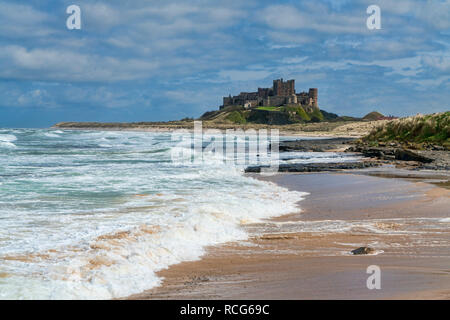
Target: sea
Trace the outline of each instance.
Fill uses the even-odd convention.
[[[247,225],[301,210],[301,201],[307,194],[303,192],[292,191],[244,173],[246,163],[225,161],[210,149],[203,150],[202,161],[174,161],[173,155],[192,148],[192,133],[180,133],[175,140],[173,133],[42,129],[0,129],[0,299],[108,299],[125,297],[160,285],[162,281],[157,272],[177,263],[201,259],[206,247],[248,239]],[[305,163],[355,161],[355,156],[332,153],[317,153],[298,152],[278,155],[280,163],[297,162]],[[279,137],[290,141],[295,137]]]

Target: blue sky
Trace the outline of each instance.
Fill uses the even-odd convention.
[[[203,112],[218,108],[224,95],[254,90],[258,87],[270,87],[275,78],[296,79],[297,92],[313,87],[319,88],[319,106],[327,111],[348,115],[361,116],[375,109],[383,113],[403,116],[418,113],[432,113],[450,109],[450,0],[417,1],[403,0],[377,1],[372,0],[274,1],[248,0],[204,1],[167,0],[155,1],[92,1],[0,0],[0,127],[45,127],[59,121],[145,121],[168,120],[200,116]],[[82,30],[67,30],[66,25],[66,8],[73,3],[81,7]],[[366,26],[366,7],[376,3],[381,9],[382,30],[368,30]]]

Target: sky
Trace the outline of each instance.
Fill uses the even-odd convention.
[[[306,91],[311,87],[319,88],[319,108],[342,115],[362,116],[374,110],[390,115],[402,116],[450,110],[450,0],[327,0],[317,1],[213,0],[83,1],[17,0],[9,1],[0,0],[0,127],[48,127],[59,121],[162,121],[196,117],[221,105],[223,96],[236,95],[243,91],[255,91],[259,87],[271,87],[273,78],[295,79],[297,92]],[[81,29],[69,30],[65,23],[69,16],[65,11],[69,5],[78,5],[81,10]],[[381,29],[368,29],[366,22],[370,15],[365,11],[373,3],[381,9]]]

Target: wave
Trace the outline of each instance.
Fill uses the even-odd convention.
[[[248,236],[241,225],[258,221],[266,218],[289,213],[297,209],[295,203],[302,199],[303,193],[291,192],[270,183],[263,183],[246,177],[249,181],[254,195],[247,192],[231,191],[224,193],[219,190],[211,190],[204,192],[202,198],[177,195],[136,195],[137,201],[141,205],[153,203],[153,211],[148,211],[153,215],[158,214],[158,206],[169,213],[162,215],[153,224],[143,223],[136,227],[112,230],[108,233],[100,232],[83,246],[72,248],[64,247],[48,251],[38,255],[28,255],[16,257],[16,261],[25,261],[39,272],[39,265],[47,265],[45,278],[41,279],[19,276],[9,278],[7,290],[9,296],[31,299],[38,297],[42,299],[106,299],[123,297],[149,289],[160,284],[161,279],[156,276],[156,272],[179,262],[197,260],[205,253],[206,246],[247,239]],[[72,237],[79,238],[80,234],[72,231]],[[53,261],[58,261],[57,266],[51,267]],[[138,208],[132,211],[137,213]]]
[[[15,143],[10,142],[0,141],[0,148],[14,149],[18,147],[14,144]]]
[[[6,142],[10,142],[18,140],[17,139],[17,137],[15,135],[9,134],[0,134],[0,141]]]
[[[0,148],[13,149],[17,148],[17,146],[12,142],[17,140],[17,138],[15,135],[11,134],[0,134]]]
[[[57,138],[61,137],[57,134],[48,132],[43,134],[47,137],[53,138]]]

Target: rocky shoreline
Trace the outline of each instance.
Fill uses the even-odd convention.
[[[350,147],[356,140],[355,138],[329,138],[325,139],[303,140],[287,141],[279,142],[279,151],[282,152],[296,151],[307,152],[325,152],[335,150],[346,149]]]
[[[377,167],[382,163],[375,161],[361,161],[359,162],[349,162],[327,163],[311,163],[301,164],[297,163],[293,164],[281,164],[278,168],[278,172],[289,172],[293,173],[297,172],[313,172],[332,171],[336,171],[352,169],[362,169],[372,167]],[[246,168],[245,173],[259,173],[265,168],[269,169],[269,166],[254,166]]]
[[[336,171],[354,169],[360,169],[379,166],[383,164],[389,164],[404,168],[419,170],[419,169],[436,170],[450,170],[450,152],[441,146],[435,145],[425,146],[425,150],[415,150],[394,142],[387,144],[380,143],[376,146],[372,146],[358,139],[352,138],[327,138],[329,139],[306,140],[283,141],[279,143],[279,152],[349,152],[359,154],[365,157],[362,161],[354,162],[320,163],[300,164],[296,163],[292,164],[283,164],[279,166],[278,172],[311,172]],[[253,166],[246,168],[245,172],[250,173],[260,173],[265,166]]]
[[[406,146],[394,142],[387,145],[380,144],[377,146],[371,146],[367,143],[363,143],[358,140],[355,144],[347,149],[346,152],[354,152],[359,153],[369,158],[381,160],[385,163],[403,166],[406,165],[410,166],[415,169],[442,170],[450,170],[450,152],[439,146],[430,145],[427,149],[421,150],[410,149]]]

